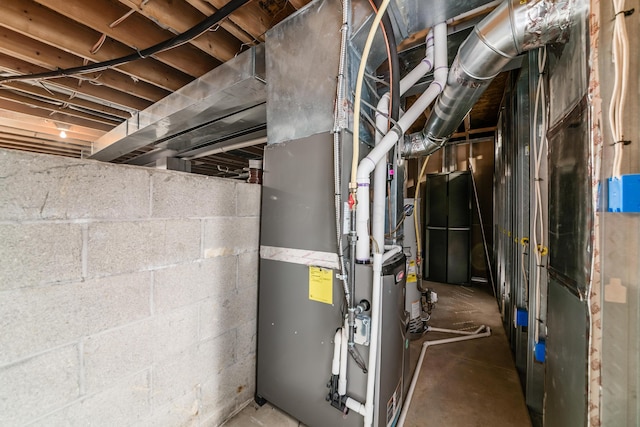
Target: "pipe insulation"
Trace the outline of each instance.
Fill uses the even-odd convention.
[[[471,34],[462,44],[448,74],[446,86],[438,99],[424,128],[421,132],[406,137],[402,151],[403,156],[409,158],[429,155],[442,147],[462,122],[467,114],[498,73],[513,59],[523,53],[550,43],[567,42],[571,27],[575,23],[585,3],[578,0],[505,0],[479,23]]]
[[[370,257],[368,225],[370,217],[369,197],[370,176],[379,162],[384,159],[388,151],[395,146],[399,139],[404,133],[404,129],[408,129],[441,92],[447,78],[447,27],[445,23],[441,23],[434,26],[434,40],[435,44],[434,55],[435,66],[434,71],[434,80],[425,91],[398,121],[396,125],[383,137],[375,147],[359,164],[356,172],[357,192],[356,229],[357,235],[356,258],[357,262],[368,262]],[[374,236],[380,234],[379,229],[372,232]],[[381,234],[384,235],[384,227]],[[385,243],[376,242],[380,245]]]

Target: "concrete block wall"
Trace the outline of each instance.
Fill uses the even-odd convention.
[[[0,426],[102,425],[107,426],[217,426],[253,397],[255,386],[255,353],[260,186],[196,175],[0,150]]]

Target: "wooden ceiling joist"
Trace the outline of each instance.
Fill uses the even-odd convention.
[[[298,10],[300,9],[309,3],[310,3],[311,0],[289,0],[293,7],[295,7],[297,11]]]
[[[99,49],[92,53],[92,49],[100,38],[102,34],[79,23],[55,12],[30,0],[3,0],[3,7],[0,16],[0,25],[53,47],[68,52],[92,63],[99,62],[134,54],[136,51],[114,40],[107,38]],[[147,58],[118,66],[119,70],[138,79],[170,91],[174,91],[185,85],[193,79],[189,76],[152,58]]]
[[[111,130],[115,126],[95,122],[70,115],[65,113],[57,112],[42,108],[28,106],[24,104],[10,100],[0,98],[0,109],[4,109],[47,119],[58,122],[107,131]]]
[[[78,97],[70,97],[66,94],[56,92],[55,88],[47,89],[43,87],[22,82],[10,82],[2,84],[2,86],[36,96],[47,99],[64,103],[81,108],[98,112],[107,115],[124,119],[132,117],[127,111],[122,110],[94,102]]]
[[[264,33],[291,13],[295,8],[288,4],[287,0],[260,0],[248,3],[243,7],[230,16],[231,21],[241,27],[255,39],[261,42],[264,41]],[[205,0],[217,10],[224,6],[229,0]],[[290,8],[290,10],[285,9]]]
[[[204,20],[207,17],[186,3],[167,0],[156,0],[148,2],[144,0],[119,0],[125,5],[135,10],[157,24],[175,33],[182,33]],[[224,24],[215,31],[206,32],[190,42],[193,46],[222,61],[226,61],[234,57],[241,50],[241,43],[247,43],[245,34],[244,40],[227,30],[228,25]]]
[[[40,139],[25,137],[17,135],[7,134],[0,131],[0,140],[11,142],[28,144],[32,144],[35,146],[44,144],[46,146],[61,148],[66,149],[71,149],[80,150],[91,147],[91,145],[87,143],[78,144],[71,140],[63,142],[59,142],[50,140],[46,140],[44,141]]]
[[[47,80],[46,84],[60,87],[75,93],[80,93],[98,100],[104,100],[110,103],[135,110],[143,110],[153,103],[152,102],[108,87],[103,85],[96,85],[70,77],[64,77],[55,79]],[[0,52],[0,69],[4,70],[17,75],[30,74],[46,71],[46,69],[39,67]]]
[[[59,135],[60,130],[58,129],[54,120],[50,118],[43,118],[13,111],[0,109],[0,130],[17,135],[22,135],[38,137],[44,140],[60,140]],[[107,131],[85,127],[78,125],[72,125],[67,132],[69,139],[74,139],[91,142],[104,135]]]
[[[40,141],[45,143],[56,142],[67,145],[72,145],[91,147],[93,143],[89,140],[86,140],[75,138],[76,133],[70,130],[66,131],[69,135],[65,138],[60,137],[59,134],[53,133],[40,133],[28,130],[18,129],[0,125],[0,134],[7,138],[11,137],[11,138],[34,141]]]
[[[57,155],[63,155],[73,157],[81,157],[81,152],[84,151],[80,149],[66,148],[62,148],[49,146],[42,144],[33,144],[16,142],[10,141],[6,141],[0,138],[0,147],[16,149],[38,153],[50,154]]]
[[[127,14],[131,9],[114,0],[92,0],[90,4],[55,0],[35,0],[40,4],[49,8],[67,17],[99,31],[103,34],[128,46],[133,49],[141,50],[172,38],[174,34],[161,28],[138,13],[133,13],[114,27],[112,24]],[[189,44],[185,44],[164,52],[153,55],[156,59],[193,77],[199,77],[222,63],[212,57],[202,55],[200,50]]]
[[[62,104],[58,101],[53,102],[37,98],[33,96],[24,96],[12,90],[5,89],[5,90],[0,89],[0,99],[12,101],[32,107],[37,107],[48,110],[52,112],[57,112],[84,119],[101,124],[103,124],[114,127],[121,123],[121,120],[115,120],[81,111],[69,105]]]
[[[244,30],[229,19],[226,19],[219,25],[243,43],[252,43],[254,39]],[[209,16],[216,12],[216,9],[204,0],[185,0],[185,3],[189,4],[194,9],[200,12],[201,16]],[[143,3],[145,0],[119,0],[126,4],[132,4],[133,6]],[[147,4],[143,8],[148,9],[149,5]],[[166,3],[167,0],[163,0],[162,3]]]
[[[0,27],[0,36],[5,42],[0,47],[0,52],[41,68],[39,72],[53,71],[59,68],[70,68],[84,65],[82,59],[66,52],[46,45],[38,41],[29,38],[19,33]],[[168,95],[169,91],[163,89],[142,81],[137,82],[127,75],[114,70],[106,70],[101,72],[86,74],[77,77],[86,80],[92,80],[96,83],[103,84],[123,92],[129,93],[141,98],[154,102]]]

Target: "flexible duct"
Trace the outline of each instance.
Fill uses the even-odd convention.
[[[462,44],[448,74],[447,83],[434,108],[422,132],[410,135],[406,138],[402,152],[404,157],[416,157],[428,155],[441,148],[458,127],[472,107],[495,77],[512,59],[525,52],[553,42],[567,42],[570,28],[581,9],[579,0],[534,0],[530,1],[514,0],[506,0],[480,22],[469,37]]]

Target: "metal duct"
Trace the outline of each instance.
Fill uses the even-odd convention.
[[[480,22],[460,47],[451,67],[444,90],[438,99],[423,131],[406,137],[402,153],[406,157],[416,157],[428,155],[440,149],[456,130],[467,114],[497,74],[515,57],[525,52],[550,43],[567,41],[570,29],[584,2],[579,0],[506,0]]]

